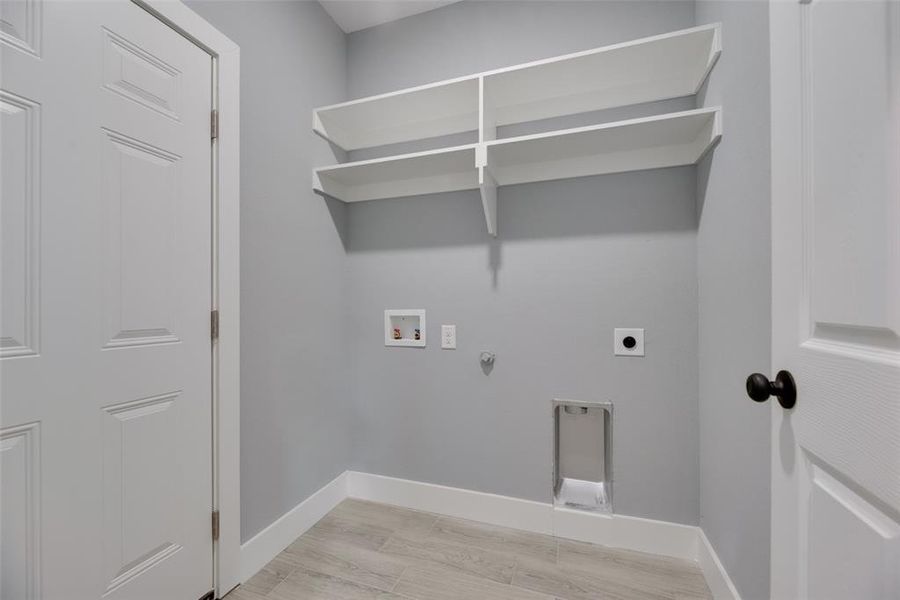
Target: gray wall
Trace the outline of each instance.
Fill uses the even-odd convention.
[[[317,2],[201,1],[189,0],[187,4],[241,46],[241,197],[242,360],[241,459],[242,537],[245,541],[342,472],[350,462],[350,407],[342,326],[345,289],[345,255],[341,235],[345,226],[345,208],[339,203],[327,204],[311,192],[310,172],[314,164],[328,164],[334,157],[310,132],[310,113],[315,106],[341,101],[346,97],[346,38]]]
[[[357,32],[348,36],[348,90],[351,98],[395,90],[399,88],[586,49],[692,26],[694,22],[694,2],[673,0],[570,1],[566,0],[477,0],[462,2],[433,11]]]
[[[697,379],[696,168],[690,167],[507,187],[499,193],[499,238],[488,238],[477,193],[468,192],[354,204],[349,209],[350,352],[356,410],[354,465],[360,470],[543,501],[550,500],[551,423],[550,402],[553,397],[614,401],[615,505],[617,512],[694,524],[699,518],[699,471]],[[694,3],[572,2],[465,2],[350,35],[348,49],[349,91],[355,97],[692,26],[694,22]],[[383,347],[382,311],[386,308],[427,308],[429,344],[425,350]],[[647,358],[613,358],[612,333],[615,326],[647,328]],[[440,324],[458,325],[458,350],[440,350]],[[496,367],[486,376],[478,364],[480,350],[496,351]],[[694,106],[692,100],[669,103],[677,109]]]
[[[701,525],[745,600],[768,598],[769,587],[770,479],[770,451],[769,406],[750,402],[743,389],[744,378],[753,371],[770,373],[770,283],[769,58],[768,5],[764,2],[697,2],[698,23],[723,22],[723,54],[710,79],[703,99],[706,105],[723,105],[724,138],[710,160],[698,170],[699,210],[700,216],[698,237],[700,401]]]
[[[689,2],[465,2],[344,37],[316,2],[187,2],[242,47],[242,540],[251,537],[350,465],[357,469],[546,501],[549,497],[550,397],[614,400],[616,511],[688,523],[699,521],[746,599],[768,595],[769,475],[768,411],[745,400],[741,381],[752,370],[769,371],[768,32],[764,2]],[[309,167],[334,161],[328,146],[309,133],[307,116],[314,106],[689,26],[723,20],[726,49],[700,101],[725,106],[725,138],[701,169],[683,168],[508,187],[500,193],[498,240],[486,237],[478,196],[462,193],[345,206],[310,194]],[[427,307],[431,342],[426,350],[382,347],[383,308]],[[614,359],[610,333],[615,326],[647,327],[647,359]],[[458,324],[459,350],[439,350],[439,324]],[[476,358],[484,348],[498,353],[496,368],[485,375]],[[635,114],[693,106],[685,100],[638,108]],[[613,110],[599,119],[625,118]]]

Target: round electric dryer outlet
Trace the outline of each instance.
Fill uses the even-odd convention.
[[[614,331],[614,354],[617,356],[644,356],[644,329],[640,328],[616,328]]]

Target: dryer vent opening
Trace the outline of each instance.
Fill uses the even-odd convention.
[[[570,400],[553,400],[554,442],[553,471],[553,489],[554,505],[591,511],[612,512],[612,471],[611,467],[612,441],[612,403],[582,402]]]

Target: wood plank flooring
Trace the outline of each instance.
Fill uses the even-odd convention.
[[[226,596],[226,600],[668,600],[711,600],[711,594],[697,565],[688,561],[588,544],[352,499],[343,502],[244,584]]]

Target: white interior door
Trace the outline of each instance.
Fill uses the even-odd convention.
[[[900,4],[894,1],[794,0],[771,3],[772,95],[773,368],[792,371],[799,391],[795,409],[788,411],[772,403],[772,589],[774,598],[827,600],[900,599]]]
[[[0,5],[2,156],[2,281],[0,447],[2,555],[0,595],[4,600],[83,600],[196,600],[212,588],[211,483],[211,146],[209,126],[212,88],[211,56],[134,4],[125,0],[92,2],[3,1]]]

